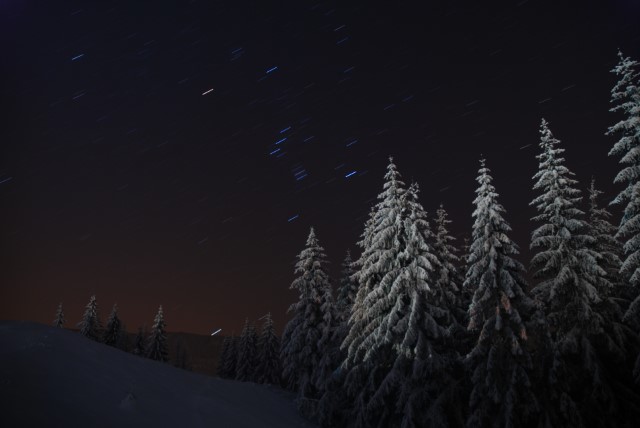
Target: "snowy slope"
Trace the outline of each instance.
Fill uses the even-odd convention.
[[[239,427],[310,427],[314,426],[299,416],[291,394],[274,387],[224,380],[177,369],[169,365],[140,358],[89,340],[73,332],[28,322],[0,321],[0,426],[5,427]]]

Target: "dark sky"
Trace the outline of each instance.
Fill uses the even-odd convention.
[[[96,293],[104,319],[115,301],[129,330],[151,323],[158,305],[163,304],[169,330],[206,333],[215,328],[239,332],[245,317],[256,319],[271,310],[280,330],[286,319],[285,310],[297,297],[289,288],[296,254],[303,248],[310,225],[314,227],[332,262],[331,272],[335,277],[347,249],[354,250],[372,201],[380,191],[388,155],[393,155],[404,178],[420,183],[422,203],[432,214],[441,201],[450,212],[456,236],[469,235],[478,159],[484,153],[527,264],[532,176],[535,172],[539,122],[544,116],[566,149],[567,162],[585,188],[593,174],[611,199],[618,188],[612,184],[618,161],[606,156],[615,139],[603,135],[617,117],[608,112],[617,49],[640,60],[640,9],[636,1],[566,2],[552,1],[462,2],[282,1],[48,1],[0,0],[0,106],[3,110],[0,131],[0,318],[52,322],[57,303],[63,301],[69,326],[78,322],[90,295]]]

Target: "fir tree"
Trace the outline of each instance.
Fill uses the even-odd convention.
[[[624,258],[620,271],[621,275],[631,286],[631,296],[632,300],[624,316],[624,321],[640,335],[640,150],[640,73],[638,69],[639,63],[618,51],[619,62],[612,71],[620,78],[611,92],[611,102],[615,105],[609,111],[622,114],[624,118],[608,128],[607,135],[619,135],[619,139],[610,151],[609,155],[621,156],[620,161],[624,166],[613,182],[622,184],[626,187],[617,196],[612,203],[624,206],[624,214],[621,220],[616,237],[624,242]],[[640,386],[640,353],[636,360],[634,371],[634,379]]]
[[[299,300],[288,309],[294,315],[285,328],[281,348],[281,358],[283,366],[283,376],[286,387],[297,392],[299,405],[306,414],[313,412],[311,401],[318,399],[324,382],[318,375],[318,368],[323,355],[325,345],[330,338],[332,313],[327,313],[331,305],[331,288],[328,276],[325,270],[326,258],[324,250],[320,245],[312,227],[305,248],[298,256],[295,273],[299,275],[292,283],[290,288],[297,290],[299,294]]]
[[[366,226],[361,244],[363,252],[357,264],[359,289],[350,321],[350,331],[342,346],[349,351],[343,368],[348,371],[344,378],[345,407],[354,407],[348,418],[357,426],[414,426],[424,420],[436,423],[446,423],[451,402],[438,404],[434,398],[449,385],[454,385],[450,375],[452,362],[456,359],[450,345],[449,325],[454,322],[446,297],[451,290],[438,288],[433,276],[440,265],[429,243],[435,239],[429,227],[426,213],[418,201],[418,186],[414,184],[406,190],[394,163],[390,160],[382,193],[378,196],[379,202]],[[343,411],[338,411],[335,420],[344,419]]]
[[[533,302],[525,293],[524,267],[513,257],[518,255],[517,245],[507,236],[512,230],[503,217],[504,209],[498,202],[498,195],[492,183],[492,178],[483,158],[477,180],[479,184],[476,194],[472,240],[468,261],[469,266],[465,280],[465,286],[475,291],[469,309],[469,329],[480,334],[472,350],[466,357],[466,363],[472,374],[472,387],[469,404],[470,415],[467,421],[467,427],[503,426],[508,427],[528,426],[534,423],[537,410],[536,399],[531,390],[529,372],[532,366],[532,360],[527,348],[527,332],[524,321],[533,308]]]
[[[350,252],[348,250],[342,265],[342,273],[335,307],[336,317],[335,321],[336,325],[331,342],[331,352],[334,359],[332,366],[332,371],[336,369],[340,363],[344,360],[346,353],[340,348],[349,331],[349,320],[358,290],[358,283],[355,277],[354,263],[352,260]]]
[[[568,403],[557,407],[555,424],[578,426],[587,422],[606,426],[613,421],[607,414],[618,410],[615,394],[608,379],[612,374],[606,368],[607,360],[613,357],[624,361],[620,338],[610,335],[611,319],[607,321],[607,317],[615,312],[615,307],[608,301],[612,284],[602,266],[604,256],[595,250],[598,245],[597,238],[590,234],[589,224],[583,219],[584,213],[577,207],[582,199],[572,172],[564,164],[563,151],[549,129],[547,122],[543,118],[541,126],[541,154],[536,157],[540,162],[538,171],[534,177],[534,190],[542,192],[530,203],[538,209],[538,215],[533,219],[541,224],[532,234],[531,248],[535,251],[531,264],[537,283],[532,291],[543,305],[552,343],[547,347],[552,354],[549,373],[549,383],[552,389],[546,396],[551,397],[555,403]],[[574,403],[582,403],[582,409],[575,408]],[[591,379],[590,384],[585,384],[585,379]],[[581,417],[577,416],[576,410],[581,412]]]
[[[157,361],[166,362],[169,360],[168,355],[168,347],[166,333],[166,324],[164,320],[162,306],[160,305],[151,330],[146,349],[146,356],[151,359]]]
[[[175,362],[174,366],[186,370],[190,370],[189,358],[188,355],[187,348],[183,340],[179,339],[177,342],[176,347],[175,358]]]
[[[100,341],[101,337],[101,323],[99,319],[98,309],[95,295],[93,295],[85,308],[85,310],[82,321],[78,325],[80,329],[80,334],[93,340]]]
[[[225,336],[224,338],[220,355],[216,372],[220,378],[230,378],[230,368],[228,362],[232,355],[231,355],[234,351],[232,347],[233,345],[233,338],[229,336]]]
[[[145,344],[146,332],[146,328],[140,326],[134,340],[134,345],[133,354],[140,356],[146,356]]]
[[[254,381],[254,376],[257,358],[257,336],[254,325],[247,318],[239,340],[238,358],[236,368],[236,374],[235,379],[242,381]]]
[[[255,379],[257,383],[262,383],[279,385],[282,371],[280,360],[280,341],[275,332],[272,318],[270,313],[268,313],[262,328],[260,336],[258,340],[258,352]]]
[[[454,312],[454,319],[456,322],[451,325],[452,333],[458,333],[463,322],[468,321],[466,315],[470,300],[463,292],[463,287],[464,279],[458,268],[461,263],[461,259],[457,254],[459,250],[453,245],[454,237],[450,235],[447,226],[452,221],[448,219],[448,214],[441,203],[435,216],[435,234],[433,246],[434,254],[439,262],[435,274],[435,280],[437,284],[437,288],[443,290],[444,303]]]
[[[65,322],[64,316],[63,307],[62,303],[59,303],[56,313],[55,318],[53,322],[53,326],[57,328],[63,328],[63,326]]]
[[[104,343],[110,346],[117,346],[121,341],[121,335],[123,334],[121,322],[118,316],[117,311],[117,306],[115,303],[108,319],[105,331],[104,330],[103,341]]]

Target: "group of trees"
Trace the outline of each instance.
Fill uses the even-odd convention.
[[[112,346],[137,355],[164,362],[169,361],[169,357],[165,323],[162,306],[160,306],[154,320],[151,332],[147,335],[144,328],[140,327],[134,341],[133,349],[131,349],[125,326],[119,318],[117,304],[114,305],[104,328],[100,319],[96,297],[92,295],[86,307],[81,321],[77,326],[81,335],[93,340]],[[57,309],[53,326],[63,328],[65,320],[62,302]],[[184,351],[178,353],[178,360],[182,362],[181,357],[184,357]]]
[[[240,337],[230,336],[225,337],[223,343],[217,371],[218,376],[229,379],[234,379],[242,381],[252,381],[258,383],[279,384],[281,379],[280,348],[280,341],[275,332],[273,321],[270,313],[265,316],[265,320],[259,336],[255,327],[247,318]]]
[[[516,245],[510,238],[511,231],[485,159],[480,161],[471,241],[463,254],[454,246],[445,209],[440,205],[432,224],[418,198],[418,184],[406,185],[391,158],[388,166],[383,189],[367,221],[359,244],[361,256],[352,262],[348,256],[336,300],[326,269],[326,256],[312,228],[297,262],[292,288],[299,293],[298,301],[289,308],[293,316],[283,332],[281,351],[283,385],[297,393],[300,411],[329,427],[532,426],[633,426],[640,417],[640,81],[637,62],[618,54],[621,60],[613,71],[620,77],[612,92],[613,111],[624,117],[606,132],[619,137],[609,154],[620,156],[623,167],[614,181],[626,186],[612,202],[625,208],[618,228],[611,223],[611,214],[602,206],[593,179],[588,190],[588,203],[584,203],[578,180],[565,164],[560,144],[543,118],[540,128],[539,168],[533,179],[535,216],[531,238],[530,285]]]

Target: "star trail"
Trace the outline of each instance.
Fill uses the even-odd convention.
[[[271,312],[279,330],[295,294],[290,290],[295,255],[301,250],[312,225],[329,256],[335,285],[343,256],[348,249],[357,254],[357,243],[372,202],[380,191],[387,158],[392,154],[405,181],[420,183],[420,198],[432,217],[441,201],[447,209],[460,242],[470,233],[474,182],[479,154],[487,156],[514,229],[514,237],[526,255],[528,222],[533,213],[529,205],[541,116],[550,121],[582,183],[593,170],[608,196],[613,196],[616,161],[606,156],[612,141],[603,135],[614,119],[608,111],[617,49],[640,59],[639,7],[631,1],[616,1],[573,7],[548,0],[484,6],[477,3],[288,1],[278,3],[258,1],[118,2],[55,2],[11,1],[0,3],[0,34],[4,43],[1,73],[3,124],[0,130],[1,265],[0,318],[34,320],[48,323],[62,300],[71,325],[76,323],[89,296],[96,293],[104,314],[116,301],[130,332],[151,321],[157,305],[164,305],[169,330],[208,333],[212,324],[226,331],[239,330],[245,318]]]

